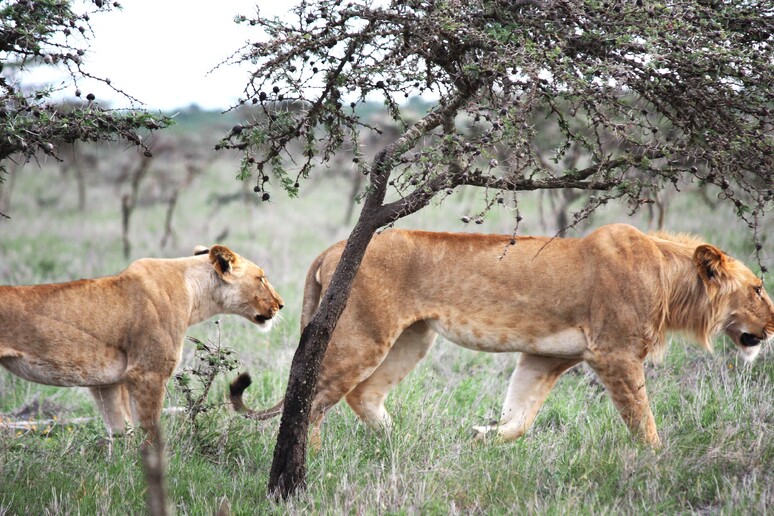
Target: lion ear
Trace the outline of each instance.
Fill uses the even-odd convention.
[[[198,245],[194,247],[193,252],[193,256],[197,256],[210,253],[209,252],[209,248],[205,246],[201,245]]]
[[[719,278],[725,276],[727,271],[727,257],[721,250],[711,245],[705,244],[697,247],[694,253],[693,258],[694,263],[702,280],[706,283],[713,281],[718,281]]]
[[[234,278],[234,271],[238,262],[238,256],[225,246],[215,245],[209,251],[209,258],[219,276],[226,281],[229,282]]]

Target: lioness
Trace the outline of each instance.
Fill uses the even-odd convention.
[[[509,247],[510,236],[389,230],[373,238],[355,280],[351,295],[324,357],[310,416],[315,425],[311,438],[318,439],[323,413],[343,397],[362,420],[372,427],[390,424],[383,402],[389,392],[423,358],[439,333],[461,346],[487,352],[522,352],[512,377],[498,425],[477,428],[483,434],[494,430],[504,440],[516,439],[527,431],[557,379],[575,365],[585,360],[601,379],[630,431],[655,447],[660,442],[646,392],[643,362],[646,356],[663,352],[666,331],[685,331],[709,349],[712,336],[725,331],[748,361],[754,359],[764,342],[774,335],[774,307],[759,278],[740,262],[693,237],[663,234],[647,235],[630,226],[617,224],[602,227],[584,238],[550,238],[520,237]],[[306,277],[301,325],[307,325],[318,306],[321,294],[327,288],[346,243],[339,242],[321,254],[313,263]],[[232,400],[237,408],[242,408],[241,394],[250,378],[242,376],[232,384]],[[275,414],[277,406],[256,416]]]
[[[29,381],[56,386],[88,386],[101,412],[110,435],[121,433],[129,420],[138,423],[147,431],[149,440],[155,438],[163,403],[165,387],[181,356],[184,337],[188,327],[221,313],[241,315],[267,331],[271,326],[272,319],[283,306],[283,301],[267,280],[262,269],[223,246],[216,245],[209,249],[198,247],[195,256],[175,259],[140,259],[116,276],[54,284],[27,286],[0,286],[0,364],[13,373]]]

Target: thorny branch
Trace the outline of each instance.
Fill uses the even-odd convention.
[[[110,79],[94,76],[84,68],[84,60],[92,33],[89,21],[93,14],[121,7],[117,2],[92,1],[96,9],[90,12],[77,13],[72,8],[72,2],[61,0],[16,0],[0,5],[0,132],[0,174],[5,172],[4,162],[7,158],[25,162],[40,154],[49,155],[57,159],[60,145],[77,141],[112,141],[120,138],[136,146],[147,156],[151,154],[140,133],[160,129],[171,124],[171,120],[165,116],[151,114],[141,109],[115,110],[102,107],[92,93],[83,94],[79,86],[81,79],[87,78],[103,83],[135,106],[139,101],[112,83]],[[26,87],[23,73],[36,66],[63,67],[69,72],[70,84],[56,87]],[[67,87],[78,101],[63,104],[52,100],[53,93]]]

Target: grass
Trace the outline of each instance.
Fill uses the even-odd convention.
[[[487,372],[462,371],[450,377],[444,363],[452,359],[458,366],[481,367],[475,353],[442,344],[397,390],[388,403],[396,424],[388,434],[368,432],[345,407],[336,407],[326,420],[322,451],[310,454],[307,492],[291,502],[277,504],[265,499],[265,488],[277,422],[258,424],[232,417],[223,411],[214,413],[197,440],[191,439],[192,429],[184,416],[165,416],[169,448],[169,490],[179,513],[211,513],[225,496],[235,513],[336,512],[378,513],[411,512],[561,513],[658,512],[766,512],[774,498],[769,465],[774,455],[770,429],[774,411],[764,393],[771,393],[774,369],[766,360],[753,369],[741,366],[721,347],[714,356],[676,345],[664,364],[649,368],[649,387],[665,447],[655,452],[631,442],[616,413],[593,376],[582,370],[562,378],[528,436],[512,444],[476,443],[469,438],[471,426],[497,414],[510,360],[488,364]],[[137,437],[116,441],[112,453],[97,445],[103,434],[100,423],[52,432],[48,438],[32,435],[1,438],[2,506],[11,513],[79,512],[88,513],[143,512],[143,480],[139,472]]]
[[[395,425],[389,432],[368,432],[343,403],[330,411],[323,429],[323,449],[308,456],[308,490],[286,503],[267,499],[266,487],[279,420],[257,423],[235,417],[224,406],[209,413],[195,425],[183,414],[165,414],[169,497],[179,514],[212,514],[226,497],[234,514],[339,513],[394,514],[519,513],[578,514],[635,513],[768,513],[774,503],[774,407],[774,362],[769,348],[752,367],[743,365],[729,344],[720,338],[711,356],[676,337],[662,364],[647,366],[648,390],[664,448],[654,451],[633,443],[595,375],[582,368],[565,375],[553,391],[530,432],[516,443],[473,442],[471,428],[497,417],[516,356],[472,352],[441,341],[387,400]],[[222,242],[262,265],[286,302],[283,319],[270,334],[260,334],[247,322],[227,315],[219,321],[222,343],[237,350],[256,381],[246,398],[253,407],[269,406],[281,398],[298,336],[298,315],[304,273],[315,255],[348,232],[343,220],[346,184],[314,184],[294,202],[276,193],[269,204],[233,203],[216,209],[209,199],[238,191],[233,163],[220,159],[180,196],[174,244],[162,250],[163,205],[139,207],[132,222],[133,257],[185,255],[198,243],[210,244],[227,229]],[[78,425],[61,424],[24,433],[0,431],[0,514],[144,513],[145,503],[137,434],[107,445],[101,421]],[[128,264],[121,254],[119,186],[95,180],[85,214],[75,210],[75,187],[50,167],[24,169],[0,242],[0,281],[5,284],[29,284],[116,273]],[[0,369],[0,413],[8,414],[37,400],[40,415],[55,414],[62,420],[97,415],[89,396],[82,389],[61,389],[28,383]],[[694,198],[674,201],[667,218],[669,229],[698,232],[750,264],[751,247],[729,213],[716,213]],[[510,232],[513,215],[505,210],[491,213],[483,226],[463,226],[458,217],[476,210],[474,196],[466,192],[397,224],[402,227]],[[545,233],[537,209],[540,199],[532,195],[520,202],[528,233]],[[39,209],[35,198],[57,179],[61,190],[55,204]],[[217,327],[210,322],[193,327],[188,334],[204,341],[217,339]],[[624,219],[623,209],[597,215],[591,225]],[[167,406],[183,404],[182,394],[170,382]],[[219,378],[210,400],[221,400],[228,380]],[[183,353],[183,367],[194,358],[190,343]],[[645,230],[648,221],[641,217],[631,221]]]

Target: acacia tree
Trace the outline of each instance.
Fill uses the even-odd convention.
[[[117,4],[96,0],[81,4],[81,12],[74,11],[71,0],[14,0],[0,3],[0,131],[0,173],[4,173],[6,160],[13,159],[24,162],[41,152],[58,159],[58,148],[61,144],[79,141],[108,141],[121,138],[137,146],[149,157],[151,152],[144,144],[138,131],[159,129],[169,125],[172,120],[140,110],[112,110],[101,106],[93,93],[81,91],[79,85],[85,79],[92,79],[108,85],[134,105],[140,104],[137,100],[111,83],[110,79],[97,77],[88,72],[84,63],[88,56],[88,44],[93,35],[89,22],[92,15],[121,7]],[[26,87],[23,78],[25,72],[36,66],[58,67],[68,72],[70,80],[66,86],[80,102],[63,103],[53,101],[52,96],[57,90],[66,87]]]
[[[367,1],[322,0],[302,2],[287,18],[240,17],[237,21],[258,27],[262,36],[236,53],[231,61],[256,63],[241,103],[257,104],[264,114],[234,128],[218,145],[242,150],[241,177],[255,180],[255,191],[268,200],[270,173],[293,196],[303,180],[346,144],[356,147],[354,160],[369,180],[359,216],[319,310],[303,332],[293,360],[268,491],[286,497],[304,485],[308,416],[320,363],[370,239],[376,230],[420,209],[464,184],[483,188],[492,204],[503,199],[496,192],[568,188],[592,192],[574,223],[615,198],[635,210],[660,190],[675,184],[698,183],[714,189],[747,224],[760,254],[759,220],[772,205],[772,109],[774,9],[768,0],[688,0],[670,3],[614,0],[427,0],[393,1],[388,5]],[[355,115],[357,104],[374,97],[382,97],[393,120],[402,127],[402,135],[379,150],[370,164],[359,160],[358,132],[369,128]],[[438,99],[436,107],[412,124],[402,118],[398,102],[413,95],[431,95]],[[559,171],[544,159],[545,142],[551,132],[554,163],[579,150],[587,156],[582,165]],[[289,145],[301,141],[304,153],[294,156]],[[508,149],[506,160],[495,159],[503,149]]]

